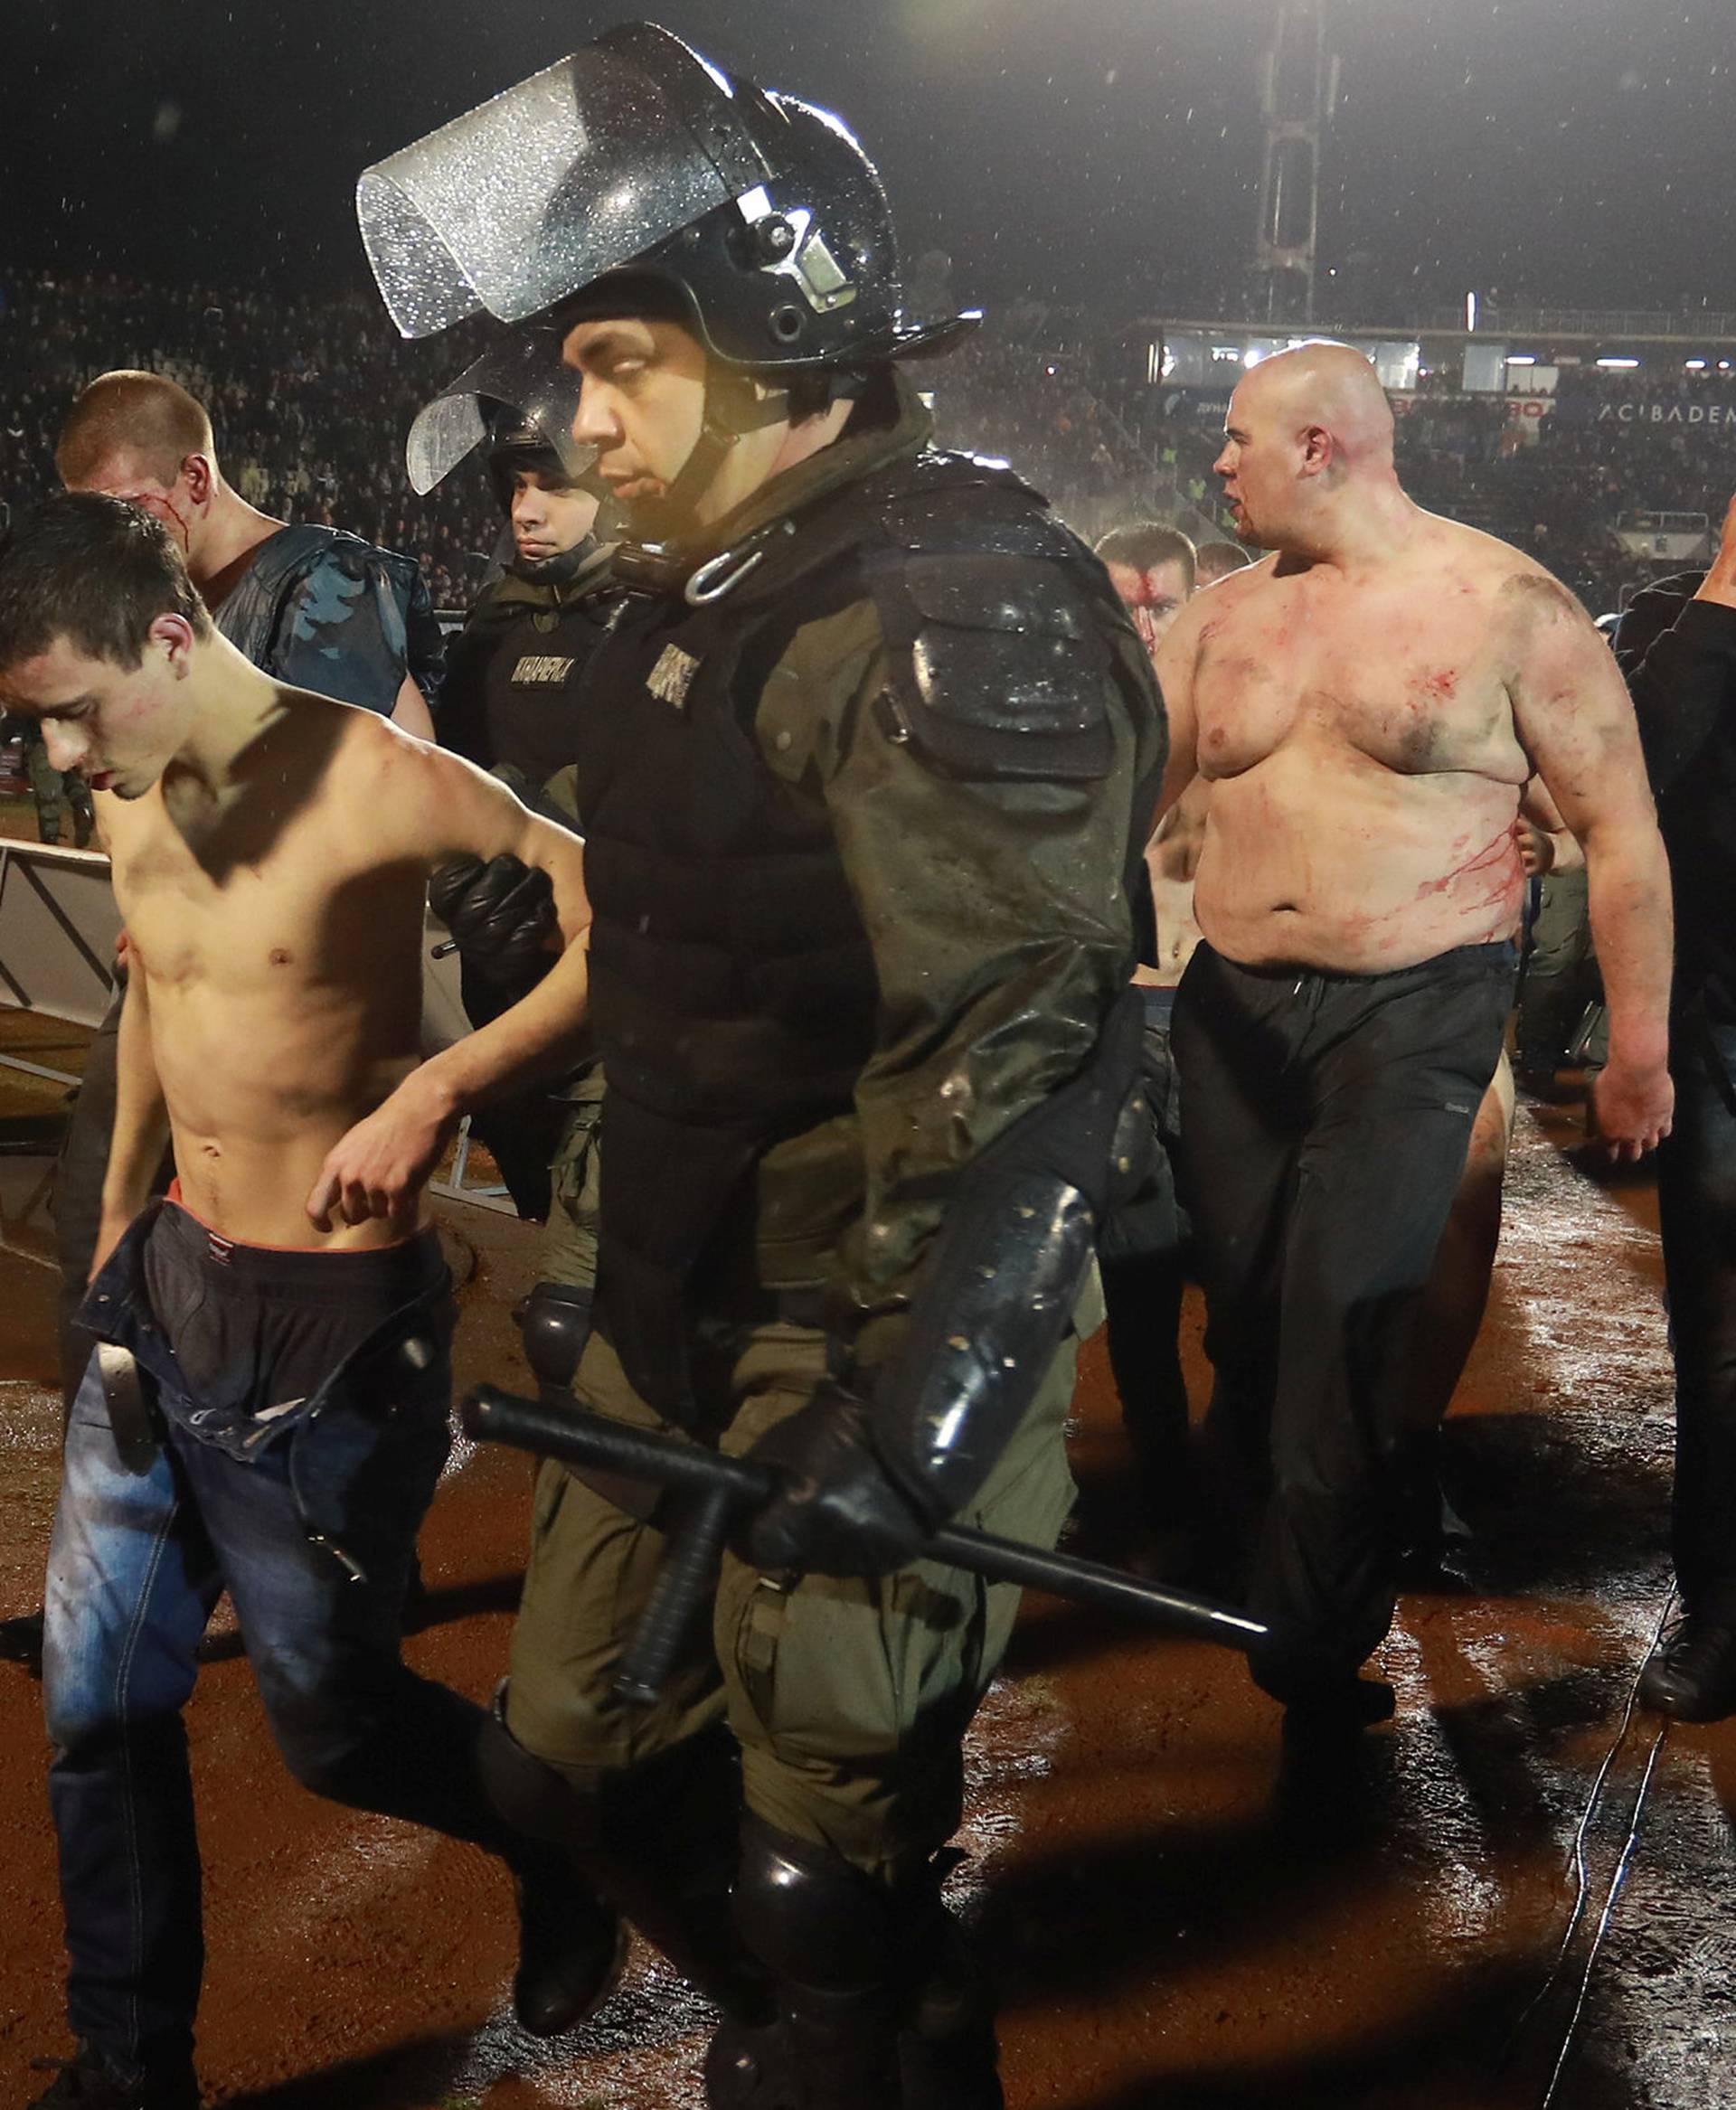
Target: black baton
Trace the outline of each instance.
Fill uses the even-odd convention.
[[[732,1511],[762,1506],[775,1491],[774,1475],[767,1469],[693,1444],[646,1432],[579,1408],[547,1407],[486,1385],[475,1388],[460,1408],[466,1433],[578,1465],[651,1483],[691,1499],[689,1531],[675,1536],[617,1684],[623,1696],[647,1700],[672,1663],[684,1634],[712,1584]],[[1154,1583],[1120,1569],[950,1524],[936,1531],[922,1555],[990,1580],[1014,1583],[1144,1623],[1244,1650],[1266,1635],[1264,1625],[1232,1608]]]

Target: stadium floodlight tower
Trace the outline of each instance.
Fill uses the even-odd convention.
[[[1265,134],[1260,224],[1254,270],[1258,309],[1269,323],[1313,323],[1315,313],[1321,151],[1338,99],[1339,61],[1327,51],[1327,0],[1278,0],[1274,37],[1261,61],[1261,103]]]

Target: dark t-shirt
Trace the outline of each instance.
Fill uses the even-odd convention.
[[[1646,761],[1672,871],[1676,928],[1676,1007],[1698,1000],[1717,1022],[1736,1024],[1736,923],[1730,912],[1736,891],[1736,609],[1693,598],[1704,575],[1694,571],[1661,581],[1637,597],[1617,632],[1616,650],[1633,696]]]
[[[312,524],[286,526],[258,547],[249,569],[215,611],[216,626],[254,664],[280,682],[390,715],[408,674],[431,705],[439,684],[444,646],[425,582],[414,560],[341,531]]]

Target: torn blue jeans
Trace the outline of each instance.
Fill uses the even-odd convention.
[[[43,1691],[52,1753],[50,1779],[70,1960],[71,2028],[123,2069],[167,2070],[189,2057],[203,1960],[200,1863],[182,1710],[194,1685],[200,1642],[221,1592],[229,1591],[271,1729],[291,1774],[318,1794],[509,1852],[518,1842],[489,1812],[476,1773],[477,1708],[406,1668],[399,1649],[402,1606],[418,1531],[448,1451],[450,1289],[433,1234],[378,1254],[268,1253],[216,1239],[175,1205],[153,1203],[94,1282],[81,1320],[99,1336],[132,1350],[156,1389],[158,1447],[141,1470],[129,1470],[116,1443],[94,1358],[72,1405],[47,1580]],[[263,1366],[301,1326],[324,1334],[336,1363],[284,1414]],[[202,1369],[197,1390],[175,1351],[178,1339]],[[146,1272],[174,1314],[154,1312]]]

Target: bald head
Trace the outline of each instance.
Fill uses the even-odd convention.
[[[60,433],[55,456],[57,469],[68,489],[107,489],[144,478],[168,489],[175,486],[188,456],[200,455],[214,465],[214,440],[208,414],[195,398],[167,378],[142,371],[118,370],[99,376],[78,397]]]
[[[1297,434],[1313,426],[1330,435],[1335,457],[1353,473],[1364,466],[1392,465],[1394,421],[1389,400],[1369,359],[1354,346],[1320,340],[1271,356],[1251,370],[1235,391],[1235,404],[1284,421]]]
[[[1342,546],[1348,523],[1380,516],[1393,505],[1408,505],[1397,483],[1393,457],[1394,420],[1384,391],[1368,358],[1349,345],[1318,341],[1275,355],[1250,371],[1234,391],[1226,422],[1226,446],[1216,465],[1242,542],[1300,555]]]

